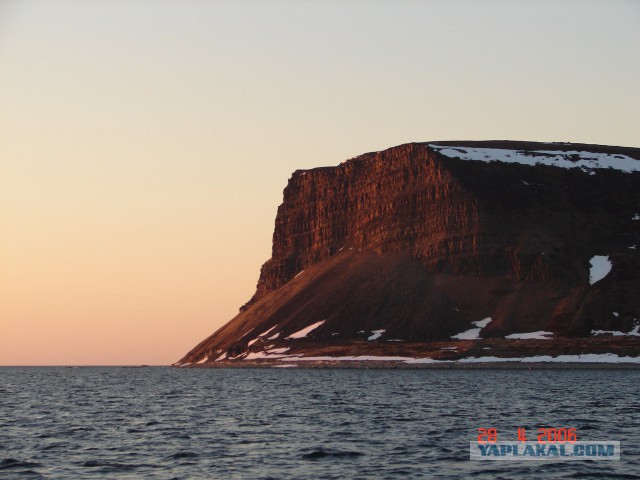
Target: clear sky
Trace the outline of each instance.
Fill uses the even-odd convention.
[[[170,364],[232,317],[254,291],[261,264],[270,256],[273,221],[287,181],[293,170],[336,164],[354,155],[412,141],[464,139],[507,139],[598,143],[640,147],[640,3],[636,0],[353,1],[55,0],[0,0],[0,365],[123,364]]]

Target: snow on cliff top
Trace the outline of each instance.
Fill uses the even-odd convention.
[[[613,169],[629,173],[640,171],[640,161],[634,159],[625,155],[572,150],[571,151],[529,150],[531,151],[507,149],[444,146],[429,144],[429,147],[447,157],[473,161],[515,163],[533,166],[538,165],[547,165],[566,169],[579,168],[585,171],[590,171],[596,169]]]

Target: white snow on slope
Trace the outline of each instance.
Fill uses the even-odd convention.
[[[268,351],[269,354],[281,354],[286,352],[291,349],[289,348],[291,347],[282,347],[280,348],[273,348]]]
[[[286,339],[294,339],[305,338],[309,333],[317,328],[324,323],[324,319],[320,321],[306,327],[305,328],[286,337]]]
[[[289,347],[275,348],[271,348],[267,347],[267,349],[263,351],[259,352],[251,352],[247,354],[244,360],[269,359],[277,359],[281,358],[286,355],[282,355],[289,350]]]
[[[276,328],[279,325],[275,325],[264,332],[260,334],[255,338],[248,342],[248,346],[251,346],[264,337]],[[270,337],[267,338],[268,340],[272,340],[278,337],[280,333],[281,332],[279,332],[274,335]]]
[[[551,338],[548,337],[553,337],[553,332],[539,331],[534,332],[524,333],[516,333],[505,336],[506,339],[543,339],[547,340]]]
[[[273,330],[278,326],[276,325],[263,332],[262,334],[258,335],[258,337],[263,337],[270,333]]]
[[[626,333],[619,331],[592,330],[591,335],[601,335],[624,336],[640,336],[640,324],[635,326],[632,330]]]
[[[283,355],[275,354],[271,354],[268,352],[263,351],[259,352],[251,352],[245,356],[243,360],[269,359],[278,359],[283,357]]]
[[[493,320],[489,317],[482,320],[473,322],[471,323],[479,328],[473,328],[455,335],[450,338],[462,340],[475,340],[480,339],[480,334],[481,330],[485,327]]]
[[[378,330],[372,330],[372,335],[368,337],[368,340],[371,341],[376,340],[382,336],[382,335],[385,331],[384,329],[380,329]]]
[[[611,270],[612,264],[608,256],[598,256],[598,255],[591,258],[590,263],[591,267],[590,270],[590,276],[589,280],[591,286],[605,277]]]
[[[620,336],[624,336],[627,334],[626,333],[619,331],[615,331],[595,330],[591,330],[591,335],[595,336],[602,335]]]
[[[601,169],[614,169],[629,173],[640,171],[640,161],[627,156],[618,154],[598,153],[583,151],[548,151],[544,150],[534,151],[529,151],[506,149],[442,146],[430,144],[431,148],[448,157],[472,161],[516,163],[533,166],[538,165],[545,165],[568,169],[573,168],[579,168],[584,170]]]

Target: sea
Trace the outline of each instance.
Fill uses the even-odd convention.
[[[429,479],[640,479],[640,371],[607,369],[377,369],[245,368],[241,369],[146,367],[1,367],[0,372],[0,479]],[[534,441],[540,429],[576,428],[578,441],[620,441],[620,460],[596,459],[565,461],[470,461],[469,442],[476,442],[481,428],[494,429],[499,440],[515,440],[518,427]]]

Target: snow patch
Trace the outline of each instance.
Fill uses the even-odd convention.
[[[226,357],[230,360],[234,360],[242,358],[245,358],[248,354],[248,352],[242,352],[235,356],[232,356]]]
[[[288,348],[279,348],[273,349],[268,351],[254,352],[249,353],[244,359],[245,360],[268,359],[277,359],[282,358],[286,355],[281,355],[290,349]]]
[[[326,321],[322,320],[320,321],[315,323],[304,328],[303,329],[288,336],[286,339],[297,339],[304,338],[311,332],[322,325],[322,324]]]
[[[270,328],[266,331],[259,335],[257,336],[259,337],[263,337],[267,335],[277,327],[277,325],[274,326]]]
[[[254,344],[259,340],[260,340],[274,330],[279,325],[275,325],[264,332],[260,334],[254,339],[248,342],[248,346],[252,346]],[[279,331],[278,333],[267,338],[267,340],[272,340],[278,337],[280,333]]]
[[[202,359],[195,363],[198,364],[202,364],[206,362],[207,360],[208,362],[209,357],[208,356],[204,357]]]
[[[473,322],[477,327],[483,328],[487,326],[492,320],[490,317],[488,317],[484,319],[479,321]]]
[[[640,324],[638,324],[630,331],[626,333],[625,332],[617,331],[594,330],[591,331],[591,335],[597,336],[598,335],[624,336],[640,336]]]
[[[384,329],[380,329],[378,330],[372,330],[372,335],[368,337],[368,340],[371,341],[376,340],[382,336],[382,335],[385,331]]]
[[[619,336],[623,336],[627,335],[623,332],[619,331],[614,331],[596,330],[592,330],[590,334],[594,336],[603,335]]]
[[[471,323],[478,328],[473,328],[455,335],[450,338],[462,340],[475,340],[480,339],[480,334],[481,330],[489,324],[493,320],[489,317],[482,320],[473,322]]]
[[[640,171],[640,162],[630,157],[623,155],[582,151],[547,151],[543,150],[531,151],[504,149],[442,146],[430,144],[431,148],[443,155],[452,158],[458,158],[462,160],[474,161],[514,163],[533,166],[538,165],[547,165],[566,169],[579,168],[585,171],[596,169],[613,169],[629,173]]]
[[[591,268],[590,269],[589,283],[592,285],[604,278],[605,278],[612,268],[612,264],[608,256],[603,256],[597,255],[592,257],[590,261]]]
[[[265,352],[261,351],[262,352],[251,352],[243,359],[246,360],[252,360],[269,358],[267,354]],[[276,357],[271,357],[274,358],[278,358]]]
[[[539,339],[546,340],[551,339],[548,337],[553,337],[553,332],[539,331],[534,332],[522,333],[516,333],[505,336],[506,339]]]
[[[289,349],[290,351],[290,347],[282,347],[280,348],[273,348],[268,351],[269,354],[276,353],[274,354],[279,354],[287,352]]]
[[[640,221],[640,214],[635,214],[632,218],[632,220],[636,221]]]
[[[411,364],[422,364],[441,363],[450,363],[447,361],[440,361],[429,358],[410,358],[404,361],[404,363]]]

